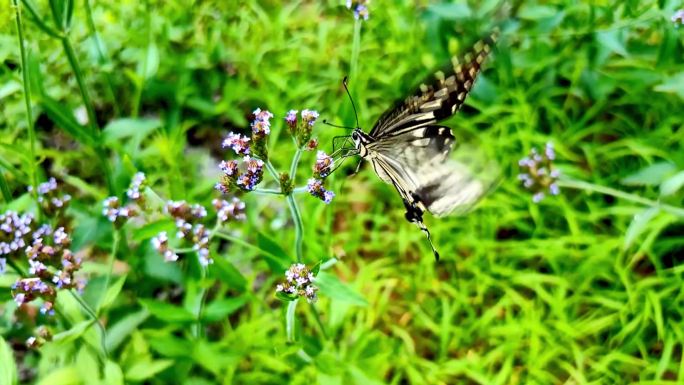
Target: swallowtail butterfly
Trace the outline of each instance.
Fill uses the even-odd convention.
[[[439,255],[433,244],[429,231],[422,221],[425,210],[438,217],[469,210],[490,188],[493,182],[486,182],[474,174],[467,164],[451,159],[450,155],[456,142],[450,128],[436,124],[455,114],[463,104],[496,40],[496,32],[476,43],[470,51],[461,57],[454,57],[446,70],[439,71],[429,78],[412,94],[388,110],[382,115],[369,133],[363,131],[357,126],[350,135],[355,145],[344,156],[358,155],[370,163],[376,174],[384,181],[393,185],[401,197],[406,209],[405,217],[410,222],[414,223],[425,233],[437,261]]]

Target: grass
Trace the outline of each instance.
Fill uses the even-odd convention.
[[[42,24],[69,34],[53,37],[21,6],[26,55],[19,49],[14,12],[0,13],[0,187],[3,193],[2,210],[37,211],[26,186],[55,175],[74,198],[71,205],[73,250],[82,253],[90,281],[82,297],[59,296],[60,314],[48,322],[56,337],[36,351],[22,345],[33,331],[34,319],[17,316],[9,288],[18,276],[11,270],[0,277],[0,383],[72,384],[172,383],[471,384],[664,384],[684,382],[684,330],[682,209],[684,189],[663,193],[684,168],[682,119],[684,30],[675,28],[669,17],[681,4],[671,1],[603,3],[562,1],[501,4],[372,1],[368,22],[356,22],[341,1],[245,2],[106,2],[75,6],[72,18],[55,24],[50,7],[70,2],[32,1]],[[501,166],[502,182],[469,216],[426,219],[443,260],[436,264],[422,233],[404,220],[402,204],[391,186],[382,183],[366,165],[352,178],[353,163],[332,175],[328,184],[337,195],[329,207],[306,193],[290,196],[245,194],[248,221],[226,227],[211,245],[215,263],[205,271],[190,259],[173,265],[162,262],[148,242],[162,224],[126,225],[119,235],[101,214],[102,200],[109,195],[123,196],[134,171],[144,171],[154,192],[164,199],[184,199],[211,207],[218,162],[228,156],[217,144],[228,131],[248,132],[248,113],[259,106],[275,113],[269,146],[271,162],[278,172],[289,171],[296,150],[281,119],[289,109],[315,109],[333,123],[355,125],[354,117],[340,80],[346,75],[366,132],[389,105],[452,55],[462,51],[497,24],[503,29],[499,45],[460,113],[444,124]],[[320,274],[320,299],[313,307],[302,300],[290,306],[274,297],[275,284],[283,279],[281,261],[294,262],[298,257],[292,200],[302,215],[302,260],[310,266],[333,257],[339,260]],[[560,195],[535,204],[516,178],[519,158],[550,140],[555,144],[564,180]],[[324,150],[331,151],[331,138],[343,132],[319,123],[314,130]],[[308,179],[315,154],[304,152],[296,176],[297,187]],[[103,349],[100,332],[78,301],[93,307],[106,331]],[[91,128],[76,119],[85,110]],[[266,174],[263,188],[277,187]]]

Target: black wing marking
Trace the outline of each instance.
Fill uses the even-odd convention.
[[[472,87],[482,65],[495,43],[498,32],[495,31],[488,37],[475,44],[471,50],[460,58],[452,57],[452,65],[442,71],[439,71],[429,78],[410,96],[397,104],[382,115],[370,132],[370,136],[380,139],[386,136],[398,135],[436,123],[449,117],[458,111]]]
[[[374,154],[373,159],[384,167],[374,167],[381,179],[395,186],[404,200],[439,217],[454,213],[464,213],[470,210],[479,199],[487,193],[498,177],[498,171],[493,163],[485,161],[477,151],[471,151],[466,147],[457,152],[461,159],[453,159],[449,156],[456,143],[450,129],[442,126],[429,126],[369,144],[367,149]]]

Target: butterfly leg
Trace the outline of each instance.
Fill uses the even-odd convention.
[[[423,222],[423,211],[413,203],[409,203],[408,201],[404,200],[404,204],[406,209],[405,217],[409,222],[414,223],[425,233],[428,241],[432,249],[436,261],[439,261],[440,256],[434,245],[432,241],[430,232]]]

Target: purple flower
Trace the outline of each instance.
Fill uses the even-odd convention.
[[[145,174],[141,172],[137,172],[133,178],[130,186],[126,193],[129,198],[134,201],[141,199],[141,194],[140,190],[143,186],[146,179]]]
[[[295,128],[296,128],[297,124],[297,116],[298,110],[289,110],[285,118],[285,121],[290,129],[292,133]]]
[[[331,202],[335,195],[332,191],[326,190],[323,185],[323,181],[315,178],[311,178],[308,182],[307,187],[308,192],[313,196],[318,198],[322,200],[327,204]]]
[[[266,110],[262,110],[258,108],[252,112],[255,117],[254,121],[251,124],[253,134],[259,137],[263,137],[270,133],[270,120],[273,116],[273,114]]]
[[[671,20],[675,25],[676,28],[680,25],[684,25],[684,9],[679,9],[672,15]]]
[[[286,281],[276,285],[276,293],[283,293],[300,297],[305,297],[309,303],[314,303],[317,299],[316,293],[319,289],[313,283],[315,279],[313,273],[303,264],[300,263],[294,264],[285,272]]]
[[[322,151],[317,151],[317,158],[316,162],[313,167],[314,178],[325,178],[330,174],[333,162],[333,158]]]
[[[249,144],[250,138],[236,133],[230,132],[223,142],[222,145],[223,148],[231,148],[236,154],[241,155],[246,155],[250,153],[250,149]]]
[[[312,127],[315,123],[319,116],[318,112],[317,112],[313,110],[304,109],[306,110],[302,110],[301,114],[303,122],[304,122],[310,127]]]
[[[556,182],[560,176],[560,172],[554,167],[553,162],[556,156],[552,142],[548,142],[545,146],[544,154],[540,154],[535,148],[532,148],[529,155],[521,159],[518,163],[522,171],[518,176],[518,178],[526,189],[532,191],[533,195],[532,199],[534,203],[540,202],[545,196],[545,191],[547,191],[552,195],[557,195],[561,192]]]
[[[242,220],[246,219],[246,216],[244,212],[245,208],[245,203],[234,197],[231,202],[225,200],[215,199],[212,202],[217,212],[217,216],[220,222],[225,222],[229,220],[229,219]]]
[[[4,274],[6,270],[6,258],[0,258],[0,275]]]
[[[346,2],[346,7],[349,9],[353,9],[354,17],[355,19],[359,19],[368,20],[369,16],[369,12],[367,6],[368,0],[360,0],[356,1],[348,0]]]

